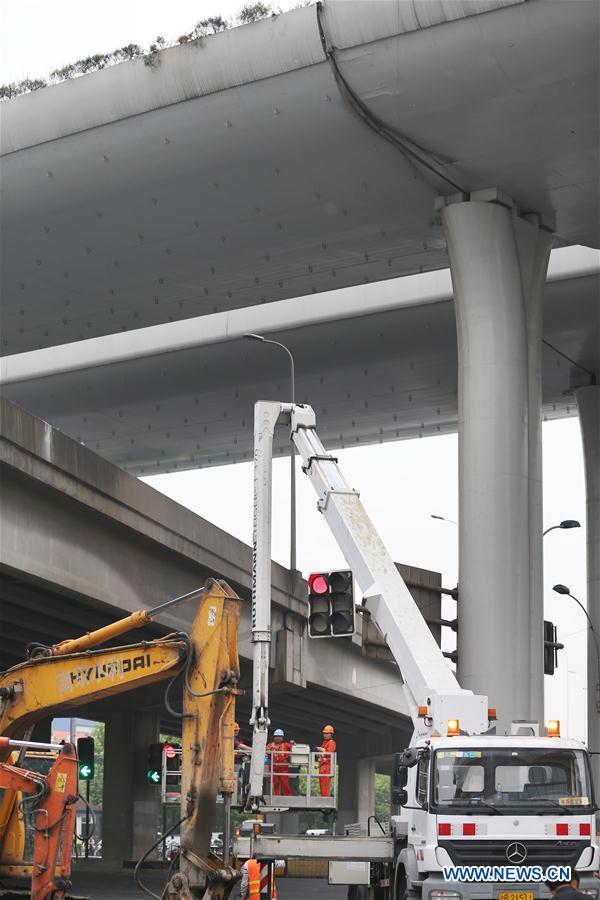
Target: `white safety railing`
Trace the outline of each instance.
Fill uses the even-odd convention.
[[[179,804],[181,799],[181,758],[182,752],[181,748],[170,747],[167,751],[163,746],[162,759],[161,786],[161,802],[164,804]]]
[[[264,764],[263,786],[264,806],[283,809],[335,809],[337,804],[338,770],[336,754],[313,751],[306,745],[294,745],[292,750],[266,750]],[[181,799],[181,749],[172,748],[168,751],[163,750],[161,785],[161,800],[163,804],[179,804]],[[236,792],[232,800],[232,805],[241,807],[245,805],[249,782],[250,768],[250,754],[246,751],[236,750],[234,766]]]
[[[292,749],[284,751],[277,749],[266,750],[263,785],[263,796],[267,807],[298,809],[336,809],[338,768],[336,754],[316,751],[311,751],[307,745],[294,745]]]

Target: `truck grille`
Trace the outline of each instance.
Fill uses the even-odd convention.
[[[455,841],[439,840],[438,845],[446,850],[455,865],[485,865],[492,866],[507,865],[506,849],[514,841],[506,839],[499,841],[489,841],[485,840],[469,841],[465,840]],[[522,841],[527,850],[527,856],[522,865],[539,865],[544,867],[551,865],[575,866],[583,850],[589,846],[589,841],[580,841],[568,840],[556,840]]]

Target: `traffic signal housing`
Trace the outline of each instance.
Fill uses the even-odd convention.
[[[163,743],[153,743],[148,746],[148,751],[147,780],[152,784],[157,785],[161,783],[162,779],[162,763]]]
[[[565,648],[562,643],[557,642],[557,627],[550,621],[544,620],[544,675],[553,675],[558,665],[558,650]]]
[[[78,774],[80,780],[85,781],[93,780],[95,775],[94,752],[94,738],[90,737],[82,737],[77,739]]]
[[[309,592],[308,597],[308,632],[310,638],[337,637],[351,637],[356,631],[354,595],[352,571],[347,570],[324,573],[312,573],[308,579]]]

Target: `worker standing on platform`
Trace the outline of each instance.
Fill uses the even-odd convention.
[[[290,753],[293,749],[294,741],[288,742],[284,741],[284,733],[282,729],[276,729],[273,734],[273,741],[267,745],[267,751],[269,751],[273,776],[273,795],[293,796],[289,783],[289,765]]]
[[[234,721],[234,748],[236,761],[239,761],[244,754],[251,753],[251,746],[244,743],[240,736],[240,727],[238,723]]]
[[[322,797],[329,797],[331,788],[331,775],[333,771],[333,754],[335,754],[337,749],[336,741],[334,739],[334,728],[329,724],[323,726],[321,746],[316,748],[320,754],[318,763],[319,765],[319,773],[320,793]]]

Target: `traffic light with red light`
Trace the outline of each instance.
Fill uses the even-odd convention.
[[[308,636],[314,638],[331,637],[351,637],[356,630],[355,621],[355,610],[352,571],[345,570],[326,573],[314,573],[309,576],[308,581],[309,592],[308,597]]]

